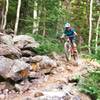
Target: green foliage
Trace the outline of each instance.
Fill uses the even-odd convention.
[[[49,35],[47,36],[54,37],[58,34],[63,32],[63,28],[65,23],[68,22],[70,23],[72,27],[74,27],[79,36],[82,36],[84,43],[77,49],[85,51],[89,50],[88,49],[88,42],[89,26],[89,22],[90,4],[90,0],[20,0],[22,1],[21,5],[19,22],[18,29],[18,34],[21,34],[32,33],[32,31],[36,28],[38,28],[38,34],[42,34],[45,33]],[[95,43],[96,31],[97,21],[100,14],[100,6],[97,0],[94,0],[93,3],[93,18],[92,39],[93,40],[91,44],[92,44],[92,53],[95,54]],[[7,27],[5,28],[9,28],[14,29],[16,16],[17,11],[17,7],[18,1],[16,0],[9,0],[9,8],[7,18]],[[44,48],[47,48],[48,46],[48,50],[44,52],[46,52],[52,49],[49,46],[55,47],[51,41],[50,39],[50,44],[47,40],[44,46],[44,44],[41,44],[41,49]],[[2,4],[4,0],[0,0],[0,9],[4,7],[5,9],[6,4]],[[33,13],[35,9],[37,13],[37,18],[35,19],[32,17],[34,16]],[[93,56],[98,59],[100,58],[99,53],[100,55],[99,51],[98,54],[94,55]],[[33,25],[34,21],[35,22],[39,24],[36,26]],[[100,43],[100,39],[98,39],[98,46]],[[37,5],[36,7],[35,3],[36,1]],[[99,31],[100,29],[100,28],[98,29]],[[57,42],[56,45],[58,45]],[[55,46],[58,47],[60,46]],[[1,16],[0,18],[1,20]],[[53,41],[55,41],[54,39]],[[55,49],[57,49],[56,47]],[[44,50],[46,49],[42,49]]]
[[[91,57],[95,59],[99,60],[100,63],[100,50],[98,50],[97,54],[92,54]]]
[[[84,80],[85,81],[80,84],[81,90],[81,91],[86,93],[90,95],[92,97],[93,96],[97,99],[95,100],[100,100],[100,69],[97,70],[89,73],[88,74]]]
[[[44,37],[41,35],[35,35],[32,37],[36,38],[34,39],[40,43],[40,44],[39,48],[34,49],[39,53],[37,54],[48,54],[53,52],[54,51],[58,53],[62,53],[64,48],[63,49],[63,45],[60,43],[61,42],[56,39],[48,37]]]
[[[9,1],[9,7],[7,20],[8,25],[7,23],[7,28],[12,28],[13,30],[15,23],[16,15],[17,5],[17,1],[15,0],[16,1],[10,0]]]
[[[2,0],[0,0],[0,7],[3,5],[4,1]]]

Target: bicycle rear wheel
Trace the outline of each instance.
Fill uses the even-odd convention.
[[[74,52],[73,55],[74,60],[77,60],[78,58],[78,52]]]

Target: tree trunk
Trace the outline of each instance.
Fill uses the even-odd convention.
[[[89,23],[89,0],[87,0],[86,3],[86,10],[87,22],[87,26]]]
[[[21,0],[18,0],[18,4],[17,11],[16,20],[14,32],[15,36],[17,34],[18,28],[19,19],[20,13],[21,4]]]
[[[34,1],[34,5],[33,18],[33,34],[37,32],[38,30],[38,15],[37,6],[38,6],[36,1]]]
[[[88,46],[89,54],[91,54],[91,44],[92,32],[92,12],[93,0],[91,0],[90,3],[90,18],[89,19],[90,23],[89,36]]]
[[[97,46],[99,32],[99,28],[100,20],[100,15],[97,22],[96,33],[96,37],[95,50],[95,54],[97,54],[98,49],[97,51],[98,44]]]
[[[3,7],[1,15],[1,29],[3,29],[4,17],[4,7]]]
[[[43,23],[43,36],[47,35],[46,34],[46,29],[45,20]]]
[[[44,17],[43,20],[44,18],[43,23],[43,36],[47,35],[46,34],[46,10],[45,5],[43,10],[44,12]]]
[[[3,23],[4,21],[3,26],[3,31],[5,29],[7,21],[7,16],[9,4],[9,0],[6,0],[6,8],[4,16],[3,20],[4,19]]]
[[[61,24],[61,22],[59,18],[59,16],[58,14],[56,25],[56,37],[59,33],[60,29],[62,26],[60,26]],[[59,11],[61,9],[62,5],[62,1],[59,1]]]
[[[0,3],[0,28],[2,31],[3,27],[3,23],[4,19],[3,21],[4,16],[3,18],[4,14],[4,5],[5,1],[3,0],[1,0]]]

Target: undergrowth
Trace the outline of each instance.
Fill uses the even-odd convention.
[[[58,54],[62,53],[64,48],[63,47],[63,43],[59,42],[61,41],[55,38],[47,37],[45,37],[41,35],[34,35],[32,36],[36,39],[35,40],[39,42],[40,46],[37,48],[35,48],[35,52],[36,50],[38,54],[44,54],[42,55],[47,54],[49,54],[53,52],[54,50],[56,53],[60,53]]]
[[[83,82],[79,84],[80,86],[80,90],[85,93],[90,95],[93,100],[100,100],[100,69],[98,69],[92,72],[88,73],[88,75],[86,75],[85,79],[84,77],[84,81],[81,81]]]

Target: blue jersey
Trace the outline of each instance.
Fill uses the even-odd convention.
[[[65,28],[64,33],[65,35],[70,37],[73,36],[71,37],[75,36],[75,32],[74,29],[71,28],[70,30],[66,30]]]

